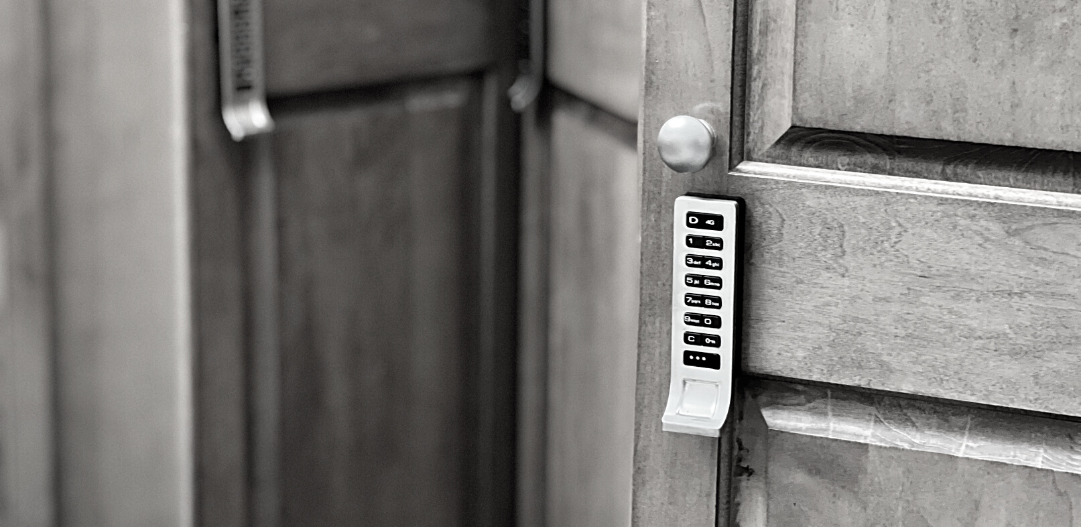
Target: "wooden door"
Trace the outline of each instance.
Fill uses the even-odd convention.
[[[647,1],[643,124],[642,277],[638,375],[634,513],[635,525],[1073,525],[1081,523],[1081,403],[1081,174],[1081,92],[1077,92],[1080,7],[1070,2],[855,0],[716,0],[676,2]],[[668,383],[672,207],[675,198],[689,191],[740,196],[747,201],[742,355],[738,359],[736,402],[719,440],[660,431]],[[707,168],[692,175],[675,174],[660,162],[654,139],[666,118],[686,113],[709,121],[718,134],[717,154]]]
[[[640,198],[635,141],[641,49],[641,3],[637,0],[560,0],[548,2],[547,74],[550,83],[540,103],[523,117],[526,163],[523,167],[519,375],[519,461],[517,514],[519,527],[602,527],[630,525],[638,280],[638,205]]]
[[[224,373],[246,378],[249,388],[242,407],[252,425],[245,430],[251,479],[241,486],[232,479],[243,475],[220,463],[216,428],[207,426],[202,470],[214,484],[201,487],[206,526],[243,513],[260,525],[507,525],[513,517],[515,272],[517,191],[515,123],[505,94],[516,73],[516,6],[481,0],[414,0],[406,2],[269,1],[265,4],[266,66],[270,110],[278,125],[272,134],[233,146],[213,112],[200,113],[202,143],[225,154],[205,157],[197,183],[205,213],[197,216],[198,241],[217,245],[222,209],[246,201],[245,214],[233,220],[247,274],[247,368],[237,371],[237,355],[206,353],[202,372],[221,385],[202,394],[204,416],[221,415],[220,400],[235,393]],[[220,287],[207,281],[199,291],[208,300],[203,320],[214,319]],[[215,489],[218,483],[247,493],[248,511]],[[223,196],[221,185],[236,185],[216,171],[227,160],[240,183]],[[206,250],[208,278],[218,278],[218,251]]]
[[[97,0],[78,3],[20,0],[0,5],[0,525],[65,526],[510,525],[514,509],[514,420],[518,127],[505,94],[517,74],[517,5],[490,0],[264,1],[267,92],[276,132],[236,144],[223,126],[218,79],[217,2]]]

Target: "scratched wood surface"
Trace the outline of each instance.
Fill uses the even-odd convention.
[[[548,74],[552,82],[562,88],[627,120],[637,121],[639,113],[639,92],[641,88],[642,60],[642,3],[638,0],[549,0],[548,5]]]
[[[55,524],[54,464],[52,346],[51,332],[50,241],[48,234],[47,161],[46,40],[44,14],[37,2],[20,0],[0,3],[0,525],[43,527]]]
[[[744,377],[743,387],[746,395],[740,419],[740,470],[734,500],[739,506],[739,526],[748,527],[782,525],[1076,525],[1081,517],[1074,511],[1081,492],[1077,438],[1081,422],[990,407],[963,405],[944,400],[913,398],[907,395]]]
[[[669,390],[670,340],[672,206],[676,197],[688,192],[725,193],[731,111],[732,55],[734,2],[723,0],[697,2],[649,0],[645,7],[645,67],[643,82],[643,109],[639,126],[639,150],[642,174],[641,243],[641,277],[636,402],[632,524],[638,526],[673,525],[712,526],[728,518],[728,478],[718,478],[718,470],[727,471],[731,444],[727,437],[719,440],[661,431],[661,419]],[[709,121],[718,135],[717,154],[706,169],[694,175],[674,174],[660,161],[654,138],[662,124],[670,117],[681,114],[693,115]]]
[[[472,493],[471,445],[477,414],[471,391],[477,327],[476,254],[472,248],[476,154],[476,83],[455,81],[378,98],[356,106],[330,107],[284,114],[273,145],[280,187],[281,359],[281,458],[282,525],[463,525]]]
[[[1078,346],[1081,341],[1081,291],[1072,285],[1081,268],[1081,212],[886,192],[733,175],[730,189],[748,201],[743,371],[1070,415],[1081,415]]]
[[[769,430],[864,444],[988,461],[1081,475],[1081,422],[1051,416],[1006,411],[1000,408],[961,405],[949,401],[933,399],[917,399],[902,395],[854,390],[839,386],[808,385],[771,380],[751,379],[747,384],[749,397],[753,398]]]
[[[333,0],[267,0],[264,4],[267,85],[270,96],[290,95],[347,88],[480,70],[505,53],[492,46],[492,35],[503,30],[495,24],[506,25],[505,19],[494,13],[502,8],[490,0],[397,0],[392,2]]]
[[[1076,117],[1081,111],[1081,94],[1075,88],[1081,80],[1081,56],[1066,51],[1081,48],[1081,31],[1073,24],[1081,15],[1081,4],[1070,2],[1020,2],[1000,0],[926,2],[918,0],[786,0],[796,6],[792,123],[800,126],[1061,150],[1081,150],[1081,124]]]
[[[640,196],[634,126],[570,99],[560,97],[552,116],[550,272],[548,387],[548,505],[546,515],[549,525],[600,526],[629,526],[631,510],[631,472],[633,464],[634,397],[638,314],[639,210]]]
[[[1073,152],[891,136],[797,127],[792,127],[763,153],[756,156],[754,160],[788,165],[976,184],[1067,193],[1081,193],[1081,154]]]
[[[1070,526],[1081,525],[1081,476],[1014,465],[781,432],[770,432],[767,458],[768,526],[809,525],[863,526],[870,525],[940,526],[964,526],[1041,525]]]

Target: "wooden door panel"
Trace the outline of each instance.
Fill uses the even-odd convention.
[[[637,0],[553,0],[549,2],[548,61],[548,74],[553,82],[564,89],[628,120],[638,120],[641,75],[642,3]]]
[[[754,519],[740,525],[1075,525],[1080,519],[1075,511],[1081,492],[1080,422],[1043,415],[1021,414],[990,407],[974,407],[941,400],[918,399],[879,392],[858,391],[838,386],[816,386],[771,380],[748,379],[743,383],[748,397],[739,426],[742,464],[749,467],[737,494],[743,503],[756,503]]]
[[[335,0],[267,0],[264,7],[267,87],[270,97],[348,88],[364,85],[430,77],[478,70],[493,61],[496,54],[489,44],[493,31],[492,10],[487,0],[397,0],[390,2],[374,0],[357,1]]]
[[[942,181],[1075,194],[1081,194],[1081,153],[1076,152],[921,139],[873,134],[844,132],[792,126],[765,151],[753,157],[758,161],[774,164]]]
[[[1081,416],[1081,358],[1076,354],[1081,335],[1081,290],[1073,286],[1081,271],[1081,209],[1068,210],[853,188],[816,183],[732,175],[728,191],[748,200],[743,371]]]
[[[1067,51],[1081,48],[1081,31],[1076,26],[1081,6],[1074,2],[1021,2],[1008,0],[927,2],[919,0],[779,0],[795,3],[793,123],[801,126],[1006,145],[1081,150],[1081,124],[1076,117],[1081,110],[1081,93],[1075,88],[1081,80],[1081,56]]]
[[[754,409],[770,431],[818,437],[824,439],[974,459],[1073,474],[1081,474],[1081,422],[1048,414],[1021,413],[996,407],[966,405],[943,399],[916,398],[912,395],[853,389],[838,385],[807,384],[795,381],[766,380],[752,377],[744,383],[745,393],[754,403]]]
[[[641,526],[662,523],[710,525],[702,503],[656,500],[660,487],[677,488],[700,499],[705,478],[698,466],[716,465],[720,483],[714,493],[719,525],[945,525],[1072,524],[1078,489],[1078,349],[1081,303],[1075,282],[1081,267],[1081,180],[1077,173],[1077,133],[1071,128],[1081,107],[1068,92],[1074,76],[1074,5],[1009,2],[960,2],[748,0],[690,11],[682,3],[648,2],[641,156],[643,162],[642,277],[636,469],[653,477],[636,479],[636,518]],[[645,433],[661,416],[656,404],[670,379],[656,359],[669,335],[671,203],[687,192],[740,196],[747,201],[744,339],[736,397],[745,403],[721,432],[720,450],[734,444],[730,466],[684,436]],[[706,168],[692,175],[675,174],[659,163],[654,140],[661,123],[679,113],[703,118],[717,130],[719,153]],[[728,41],[698,27],[716,28],[726,9],[733,14],[734,52],[719,62],[693,50],[695,45],[728,46]],[[724,66],[733,72],[731,95],[701,89]]]
[[[475,416],[470,381],[474,364],[477,302],[474,241],[476,128],[478,87],[474,81],[463,81],[407,90],[371,103],[282,115],[274,140],[274,159],[280,179],[280,254],[282,333],[281,452],[283,525],[459,525],[464,521],[471,477],[467,470]]]
[[[635,353],[637,340],[638,221],[639,185],[633,126],[565,97],[558,97],[552,119],[551,182],[551,238],[550,275],[547,439],[548,525],[589,526],[629,526],[634,422]]]
[[[1004,1],[927,3],[916,0],[861,0],[796,2],[792,0],[751,1],[749,83],[750,129],[765,132],[759,141],[749,137],[752,157],[791,125],[937,139],[1068,150],[1081,149],[1079,124],[1074,116],[1081,112],[1081,98],[1076,89],[1081,63],[1076,54],[1062,52],[1081,46],[1081,34],[1071,23],[1081,15],[1081,7],[1071,3],[1029,3]],[[779,118],[788,124],[760,127]]]
[[[1081,524],[1081,476],[987,461],[771,431],[768,450],[768,525],[861,527],[873,525],[997,527],[1007,525],[1042,525],[1069,526]]]

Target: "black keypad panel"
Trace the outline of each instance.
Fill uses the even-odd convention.
[[[720,370],[720,355],[713,353],[685,350],[683,353],[683,364],[689,366],[699,367],[717,370]]]
[[[686,235],[686,246],[692,248],[701,249],[718,250],[718,251],[723,249],[723,241],[721,238],[695,235]]]
[[[689,267],[716,270],[721,270],[723,266],[723,260],[719,257],[689,254],[684,257],[685,264]]]
[[[700,307],[710,309],[721,309],[721,299],[720,297],[687,293],[684,297],[684,304],[691,307]]]
[[[684,343],[690,345],[694,345],[717,348],[720,347],[720,337],[717,335],[689,332],[684,332]]]
[[[719,231],[723,230],[723,216],[699,212],[688,212],[686,216],[686,225],[688,228],[712,230]]]
[[[685,276],[684,282],[687,286],[708,289],[721,289],[722,285],[722,281],[721,278],[713,276],[689,274]]]
[[[711,328],[721,328],[721,317],[715,315],[711,315],[687,312],[683,316],[683,320],[686,325],[693,326]]]

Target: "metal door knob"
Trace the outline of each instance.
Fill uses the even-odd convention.
[[[680,173],[697,172],[706,166],[714,154],[715,135],[713,129],[706,121],[689,116],[681,115],[669,119],[660,129],[657,139],[658,149],[663,162],[674,171]]]

